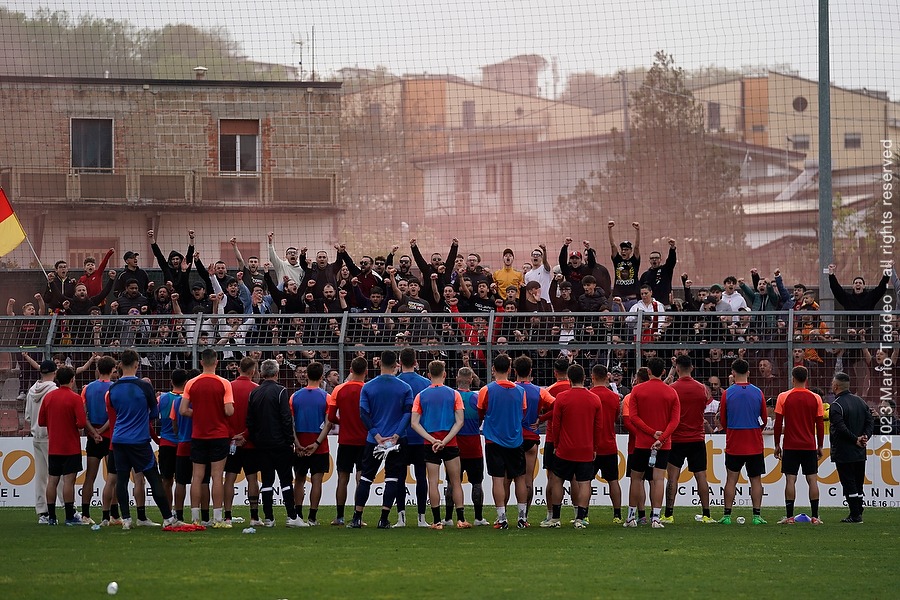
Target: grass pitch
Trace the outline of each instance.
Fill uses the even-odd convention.
[[[105,598],[107,582],[118,581],[120,599],[202,598],[231,599],[407,598],[440,595],[458,598],[507,598],[529,596],[547,598],[645,597],[684,598],[713,597],[891,597],[897,592],[892,566],[900,548],[900,511],[885,509],[867,509],[863,526],[838,523],[847,510],[823,509],[824,526],[777,526],[782,511],[772,507],[763,512],[770,525],[750,526],[749,511],[735,511],[735,516],[746,515],[748,524],[727,526],[695,524],[691,507],[676,510],[676,523],[658,531],[645,527],[627,530],[611,523],[611,508],[592,508],[590,527],[580,531],[570,528],[495,531],[489,527],[439,531],[414,528],[384,531],[375,529],[377,510],[365,512],[369,527],[359,531],[328,526],[335,509],[323,507],[318,519],[327,525],[300,530],[284,528],[284,509],[275,508],[280,527],[242,535],[243,524],[231,529],[177,534],[142,528],[127,532],[112,527],[93,532],[89,527],[38,526],[32,509],[0,509],[0,588],[5,599]],[[530,518],[535,525],[544,515],[544,507],[534,507]],[[571,509],[563,509],[563,523],[573,517]],[[158,521],[159,514],[151,507],[147,513]],[[246,508],[234,513],[249,518]]]

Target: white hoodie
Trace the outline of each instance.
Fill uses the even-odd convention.
[[[47,428],[38,425],[38,420],[41,404],[46,394],[58,388],[54,381],[37,381],[29,390],[27,394],[25,413],[25,419],[30,425],[32,436],[37,439],[42,439],[46,440],[48,437]]]

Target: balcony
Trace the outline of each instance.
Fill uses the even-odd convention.
[[[0,168],[0,185],[17,205],[70,205],[74,202],[86,206],[101,206],[106,205],[204,207],[233,206],[285,208],[308,207],[335,207],[336,176],[316,177],[293,177],[287,174],[267,172],[249,175],[220,172],[214,175],[202,174],[192,170],[170,171],[162,172],[150,169],[115,169],[86,172],[70,169],[50,169],[19,167]]]

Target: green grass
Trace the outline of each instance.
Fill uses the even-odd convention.
[[[654,597],[658,598],[743,597],[892,597],[897,592],[892,566],[900,546],[900,512],[887,509],[869,509],[863,525],[839,524],[845,509],[823,509],[824,526],[775,526],[781,511],[773,508],[763,511],[770,525],[701,525],[693,521],[693,508],[676,510],[676,523],[663,530],[627,529],[612,524],[610,508],[593,508],[590,527],[580,532],[570,528],[496,531],[490,528],[436,531],[414,528],[385,531],[375,529],[376,510],[365,513],[370,526],[360,531],[326,526],[301,530],[283,528],[283,509],[275,509],[281,526],[274,529],[257,528],[256,535],[243,535],[240,528],[191,533],[169,533],[154,529],[121,530],[38,526],[32,509],[0,509],[0,587],[3,599],[105,598],[107,582],[118,581],[120,598],[178,599],[422,598],[439,594],[456,598],[505,598]],[[334,508],[322,508],[319,522],[330,523]],[[545,509],[535,506],[530,519],[537,524]],[[564,524],[574,515],[563,509]]]

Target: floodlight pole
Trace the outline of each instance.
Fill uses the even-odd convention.
[[[833,262],[833,214],[832,169],[830,85],[829,9],[829,0],[819,0],[819,29],[818,36],[819,70],[818,74],[819,138],[819,194],[819,260],[820,268],[819,303],[822,310],[834,310],[834,299],[830,288],[827,266]]]

